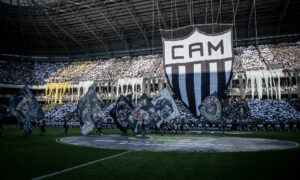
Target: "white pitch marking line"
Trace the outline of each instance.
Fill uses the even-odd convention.
[[[112,140],[95,140],[93,141],[102,142],[116,142],[118,141]]]
[[[114,158],[131,152],[132,151],[127,151],[125,152],[111,156],[107,157],[97,160],[86,163],[70,168],[69,168],[59,171],[46,175],[34,178],[31,180],[38,180],[47,178],[53,176],[60,174],[76,169],[86,166],[100,162],[106,160]]]

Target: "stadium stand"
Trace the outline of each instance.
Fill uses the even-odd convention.
[[[76,79],[78,81],[94,80],[109,79],[132,78],[141,77],[148,73],[155,77],[159,77],[164,75],[162,56],[157,54],[158,55],[153,55],[134,57],[113,58],[105,60],[83,61],[74,61],[70,63],[64,62],[53,62],[11,61],[1,60],[0,63],[1,68],[0,75],[2,83],[19,84],[38,84],[59,81],[71,81]],[[254,71],[252,70],[275,69],[269,66],[275,64],[280,65],[286,69],[300,67],[300,53],[299,42],[294,43],[282,43],[275,45],[259,45],[258,48],[252,46],[235,48],[235,54],[234,71],[249,70]],[[34,69],[32,68],[34,63]]]
[[[35,72],[35,79],[37,82],[44,83],[54,82],[61,72],[68,64],[67,62],[42,62],[36,61],[35,64],[34,68]]]
[[[87,80],[108,79],[131,78],[143,77],[143,73],[149,72],[153,74],[155,73],[156,76],[160,76],[163,75],[162,61],[162,57],[159,55],[150,55],[148,56],[142,56],[131,58],[130,57],[116,58],[105,60],[99,60],[99,61],[96,66],[95,66],[88,71],[88,72],[83,75],[82,80]]]
[[[89,71],[92,67],[96,65],[97,61],[75,61],[71,63],[63,69],[56,79],[60,81],[69,81],[73,79],[78,79],[83,80],[81,79],[85,72]]]
[[[282,130],[287,129],[291,130],[298,127],[300,120],[299,105],[299,101],[294,99],[288,100],[271,100],[265,99],[261,100],[253,99],[236,100],[234,93],[232,95],[233,90],[241,91],[241,84],[245,88],[246,77],[244,74],[241,82],[236,72],[255,71],[274,69],[282,70],[285,74],[294,76],[282,77],[280,86],[282,92],[293,92],[297,94],[297,70],[300,66],[300,51],[299,42],[295,43],[290,43],[270,44],[235,48],[234,77],[230,85],[228,95],[229,99],[222,100],[224,111],[224,121],[227,129],[242,130]],[[62,62],[18,61],[12,61],[0,60],[0,69],[1,84],[27,84],[36,85],[54,82],[71,82],[75,85],[80,82],[91,80],[96,82],[98,97],[104,99],[110,94],[116,94],[116,80],[124,78],[144,78],[144,82],[148,82],[145,92],[153,95],[165,86],[157,84],[160,77],[164,78],[163,60],[160,54],[146,56],[115,58],[104,60],[84,61]],[[198,129],[207,130],[218,130],[222,127],[222,122],[211,123],[206,121],[201,117],[200,119],[193,116],[187,108],[183,105],[181,101],[175,100],[178,106],[181,114],[180,118],[170,123],[168,129],[172,132],[176,132],[180,130],[194,130]],[[71,127],[79,127],[79,121],[75,110],[77,103],[72,102],[58,106],[47,112],[46,116],[47,126],[52,127],[62,126],[65,119],[69,121]],[[109,96],[109,98],[101,102],[103,107],[104,127],[111,128],[116,128],[113,118],[109,116],[109,111],[114,105],[115,96]],[[44,88],[41,88],[35,92],[40,101],[46,98]],[[63,99],[68,102],[72,99],[76,101],[76,98],[70,98],[69,94],[64,94]],[[77,92],[75,87],[74,92],[71,96],[76,97]],[[251,89],[247,89],[246,95],[250,93]],[[165,79],[162,83],[166,83]],[[248,85],[250,88],[251,82]]]
[[[0,78],[2,83],[13,84],[33,84],[35,79],[34,73],[34,69],[31,67],[34,67],[34,62],[30,61],[9,61],[1,60],[0,63]]]
[[[226,130],[242,130],[246,131],[263,130],[267,130],[271,131],[278,130],[286,130],[290,131],[299,129],[300,117],[300,112],[293,107],[293,103],[294,99],[290,101],[281,100],[277,101],[269,100],[253,100],[239,101],[231,99],[227,99],[222,102],[224,109],[223,111],[224,115],[223,121],[209,122],[202,117],[198,118],[193,115],[180,100],[174,100],[179,109],[181,115],[179,119],[174,120],[169,123],[167,128],[170,133],[181,133],[182,129],[185,132],[191,130],[222,130],[223,123],[225,123]],[[61,105],[50,111],[46,115],[47,127],[61,127],[66,119],[71,127],[79,127],[79,120],[76,111],[77,103],[70,103]],[[110,116],[109,111],[114,107],[115,103],[102,103],[102,108],[103,124],[105,128],[116,128],[116,125],[112,117]]]
[[[237,55],[235,57],[235,61],[241,63],[240,65],[233,67],[237,70],[259,70],[263,69],[262,59],[259,57],[259,53],[257,49],[253,46],[248,46],[250,47],[240,47],[236,48]]]

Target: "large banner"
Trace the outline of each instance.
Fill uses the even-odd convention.
[[[203,100],[208,96],[216,92],[218,96],[222,96],[230,81],[232,71],[233,57],[232,30],[230,26],[226,27],[218,28],[218,26],[200,26],[192,29],[189,34],[177,32],[175,31],[170,33],[162,32],[164,53],[164,67],[169,84],[176,96],[181,99],[186,106],[197,116],[200,116],[200,112],[199,108]]]

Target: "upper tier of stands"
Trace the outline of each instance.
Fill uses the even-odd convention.
[[[113,58],[105,60],[96,60],[82,61],[64,62],[12,61],[0,60],[0,83],[21,84],[38,84],[50,82],[59,82],[76,80],[114,79],[136,77],[141,77],[144,73],[152,74],[152,76],[164,76],[163,60],[162,55],[149,55],[147,56],[141,56],[132,58],[127,56],[122,58]],[[296,68],[300,67],[300,42],[294,43],[283,43],[275,45],[260,45],[257,47],[252,46],[244,47],[238,47],[234,49],[235,55],[235,60],[233,66],[234,71],[245,70],[256,70],[280,68]]]

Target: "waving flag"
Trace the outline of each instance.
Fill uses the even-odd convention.
[[[156,120],[157,122],[158,117],[157,113],[153,105],[149,99],[146,94],[143,94],[137,103],[135,108],[132,112],[129,117],[129,121],[132,129],[133,129],[135,133],[138,133],[143,131],[142,126],[143,123],[145,128],[147,130],[148,130],[153,127],[154,127]]]
[[[9,110],[12,115],[17,119],[21,127],[22,133],[26,136],[30,134],[42,119],[44,119],[44,114],[40,105],[36,99],[35,97],[27,86],[24,86],[19,92],[10,102],[10,106]]]
[[[110,115],[114,118],[118,126],[123,133],[126,133],[129,127],[130,126],[128,117],[131,113],[134,107],[133,107],[131,102],[125,97],[122,95],[121,95],[118,100],[114,108],[110,111]]]
[[[94,129],[95,125],[101,121],[102,117],[102,112],[101,107],[99,102],[95,91],[93,86],[91,86],[88,90],[86,94],[82,97],[78,103],[77,107],[77,111],[80,118],[80,129],[82,134],[85,135],[86,135]]]
[[[156,121],[156,126],[160,128],[160,124],[164,121],[169,123],[171,121],[169,120],[174,120],[180,116],[180,114],[177,106],[172,96],[167,88],[165,88],[154,97],[151,101],[155,108],[157,112],[159,118]]]

